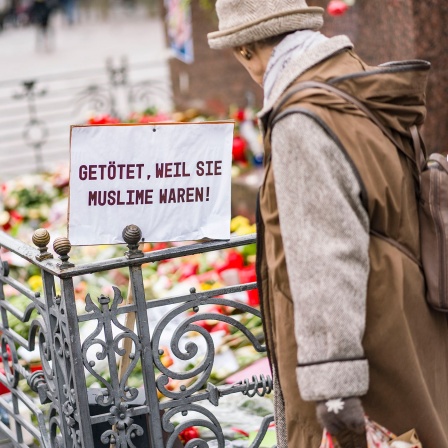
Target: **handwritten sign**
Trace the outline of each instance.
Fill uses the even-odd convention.
[[[162,123],[143,125],[71,126],[69,228],[69,237],[72,245],[122,244],[122,230],[126,225],[135,224],[139,226],[145,240],[150,242],[196,240],[204,238],[221,239],[230,239],[231,153],[234,126],[232,122],[208,122],[204,123]]]

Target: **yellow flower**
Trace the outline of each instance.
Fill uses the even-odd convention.
[[[235,216],[231,221],[231,232],[236,232],[240,227],[245,226],[249,226],[250,224],[250,222],[248,218],[241,216]]]
[[[39,291],[42,289],[43,285],[42,279],[40,275],[34,275],[29,278],[28,283],[32,291]]]
[[[245,224],[247,225],[242,225],[237,229],[236,229],[235,233],[240,236],[249,234],[257,232],[256,231],[256,224],[251,225]]]
[[[210,283],[206,282],[202,282],[200,285],[200,290],[203,291],[208,291],[214,289],[222,288],[223,286],[220,282],[216,282]]]

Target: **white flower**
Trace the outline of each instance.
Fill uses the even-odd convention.
[[[328,400],[325,404],[327,408],[328,412],[332,412],[336,414],[340,413],[338,412],[344,409],[344,402],[342,399],[338,398],[339,399],[334,399]]]

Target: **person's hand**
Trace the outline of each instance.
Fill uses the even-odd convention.
[[[354,433],[359,434],[365,433],[365,425],[364,412],[360,398],[354,397],[351,398],[341,398],[318,402],[316,409],[318,421],[330,434],[336,436],[340,433],[347,430]]]

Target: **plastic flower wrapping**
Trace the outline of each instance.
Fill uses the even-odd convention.
[[[366,428],[367,444],[368,448],[423,448],[414,430],[411,430],[399,437],[394,434],[382,426],[366,417]],[[326,431],[324,430],[321,444],[319,448],[340,448],[340,446],[335,439]]]

